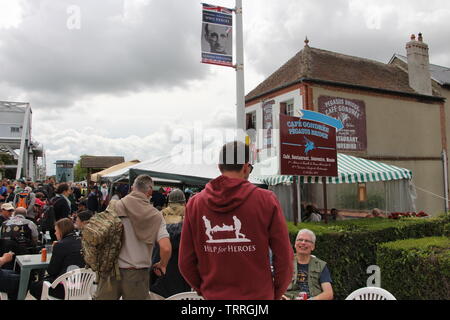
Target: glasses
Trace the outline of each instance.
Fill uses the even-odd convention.
[[[306,239],[296,239],[296,242],[304,242],[313,244],[313,241]]]

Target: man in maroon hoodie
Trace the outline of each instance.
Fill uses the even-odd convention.
[[[293,270],[292,264],[293,252],[289,239],[286,222],[279,203],[274,194],[270,191],[259,188],[247,181],[253,167],[249,162],[249,148],[244,144],[236,141],[224,145],[220,154],[219,168],[222,175],[208,183],[203,191],[190,199],[186,208],[179,253],[179,268],[186,281],[201,295],[206,299],[240,299],[247,300],[280,299],[286,290],[292,278]],[[272,251],[274,272],[272,276],[269,258],[269,247]]]

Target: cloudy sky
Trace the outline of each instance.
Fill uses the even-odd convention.
[[[218,133],[235,126],[235,69],[200,63],[201,4],[196,0],[0,0],[0,100],[30,102],[33,110],[33,138],[45,147],[48,174],[55,174],[55,160],[78,160],[80,155],[123,155],[126,160],[138,159],[142,161],[165,155],[182,142],[186,143],[189,133],[200,128]],[[430,62],[450,67],[450,2],[446,0],[396,0],[243,0],[244,19],[245,91],[248,92],[303,48],[306,35],[310,40],[310,46],[385,62],[395,53],[405,54],[405,45],[412,33],[422,32],[430,48]],[[232,8],[236,5],[234,0],[216,0],[209,3]],[[217,147],[206,138],[202,145],[208,148]]]

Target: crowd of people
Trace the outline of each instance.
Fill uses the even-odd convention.
[[[92,185],[89,192],[84,185],[63,183],[57,184],[51,179],[39,184],[24,180],[13,181],[3,180],[1,214],[0,291],[7,292],[10,299],[17,298],[20,275],[11,267],[15,254],[36,253],[50,241],[52,245],[52,255],[45,275],[37,272],[28,285],[29,293],[37,299],[41,296],[43,280],[52,281],[72,268],[81,268],[87,266],[83,244],[95,220],[102,216],[101,212],[115,212],[122,225],[120,252],[117,257],[116,269],[107,272],[97,271],[97,288],[93,298],[98,300],[131,299],[164,299],[174,294],[194,290],[206,299],[295,299],[300,291],[310,299],[333,299],[331,274],[326,263],[310,254],[315,248],[315,234],[306,229],[299,232],[295,246],[296,255],[290,243],[285,219],[280,204],[273,192],[255,186],[247,180],[253,168],[249,160],[249,149],[245,144],[236,141],[225,145],[221,150],[218,164],[221,175],[208,183],[198,195],[187,189],[155,188],[152,178],[147,175],[139,175],[130,185],[119,185],[110,190],[106,185]],[[61,284],[49,290],[52,297],[64,298],[64,291]],[[305,206],[305,218],[314,221],[317,211],[311,206]],[[237,162],[239,150],[244,150],[244,163]]]

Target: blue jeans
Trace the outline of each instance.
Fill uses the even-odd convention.
[[[8,295],[8,299],[11,300],[17,300],[17,296],[19,287],[20,275],[11,270],[1,269],[0,270],[0,291],[2,292],[6,292]]]

